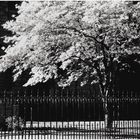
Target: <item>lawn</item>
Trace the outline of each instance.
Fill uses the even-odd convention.
[[[30,122],[26,122],[26,127],[21,131],[10,131],[10,136],[8,131],[2,132],[1,133],[1,138],[4,138],[4,134],[5,134],[5,138],[14,138],[14,139],[18,138],[19,139],[24,138],[39,139],[37,138],[46,139],[62,139],[60,138],[67,139],[106,139],[104,138],[113,139],[123,139],[127,138],[136,139],[140,138],[140,121],[138,120],[136,120],[131,121],[114,121],[113,124],[113,128],[109,130],[105,129],[103,121],[85,122],[38,122],[33,122],[31,128],[31,124]]]

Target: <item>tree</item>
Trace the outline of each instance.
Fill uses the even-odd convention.
[[[140,55],[140,37],[139,33],[140,29],[140,4],[126,1],[72,1],[52,1],[22,2],[21,6],[17,6],[19,15],[13,20],[9,21],[3,25],[4,28],[12,31],[13,35],[12,37],[5,37],[5,42],[11,42],[11,45],[5,50],[6,54],[1,57],[0,62],[0,71],[4,71],[10,67],[14,67],[13,71],[14,73],[14,80],[26,70],[30,69],[31,78],[28,81],[24,86],[34,85],[40,82],[45,82],[49,79],[53,78],[58,80],[58,85],[63,87],[68,86],[74,81],[81,80],[81,86],[88,83],[90,84],[99,83],[100,95],[103,103],[105,114],[105,123],[108,128],[111,125],[108,114],[109,112],[107,102],[107,98],[112,91],[115,79],[115,72],[119,70],[127,68],[127,63],[121,63],[122,58],[133,55]],[[58,72],[59,69],[65,70],[66,74],[61,76]],[[137,57],[133,60],[139,62],[139,57]]]

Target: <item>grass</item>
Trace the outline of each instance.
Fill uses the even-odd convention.
[[[123,139],[127,138],[136,139],[140,138],[140,120],[134,121],[136,120],[131,121],[115,121],[114,120],[112,129],[107,129],[104,127],[104,123],[103,121],[85,122],[38,122],[33,122],[32,128],[30,122],[27,122],[25,127],[20,131],[11,131],[9,136],[9,131],[1,132],[1,136],[4,136],[4,133],[6,137],[14,136],[19,138],[20,137],[22,138],[27,137],[31,138],[38,137],[42,137],[50,139],[50,138],[54,139],[57,138],[61,139],[62,138],[73,139],[77,138],[80,139],[84,138],[89,139],[106,139],[104,138],[111,139]]]

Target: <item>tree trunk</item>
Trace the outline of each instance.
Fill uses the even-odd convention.
[[[110,128],[108,129],[112,128],[113,120],[113,114],[112,105],[106,102],[105,105],[106,103],[105,108],[106,106],[105,111],[105,119],[104,117],[105,124],[105,128]]]
[[[105,114],[105,128],[110,128],[108,129],[112,128],[113,121],[109,114]]]
[[[108,99],[108,91],[107,89],[104,95],[100,85],[99,86],[99,91],[102,99],[104,112],[105,114],[105,119],[104,117],[105,124],[105,128],[112,128],[113,120],[113,108],[111,107],[113,107],[111,103],[109,103],[107,97]]]

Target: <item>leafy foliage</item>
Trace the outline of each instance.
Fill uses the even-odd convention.
[[[10,116],[6,118],[5,121],[8,129],[10,130],[14,130],[23,128],[23,124],[24,126],[23,121],[21,118],[21,117],[14,116]]]
[[[125,1],[76,1],[70,0],[72,1],[36,1],[22,2],[21,6],[17,6],[19,15],[17,16],[15,20],[9,21],[3,25],[4,28],[13,32],[13,37],[5,37],[5,42],[11,42],[12,44],[5,50],[6,54],[0,59],[0,71],[4,71],[10,67],[14,67],[14,80],[26,70],[31,68],[31,77],[24,86],[33,85],[37,84],[39,82],[46,82],[47,80],[52,78],[59,79],[58,84],[61,86],[68,86],[74,81],[80,80],[82,85],[89,83],[91,84],[96,83],[100,83],[103,93],[111,85],[114,73],[118,68],[117,66],[122,62],[120,58],[134,54],[140,54],[140,32],[140,2],[136,3]],[[65,70],[67,75],[63,76],[58,73],[59,69]],[[61,64],[59,68],[57,64]]]

